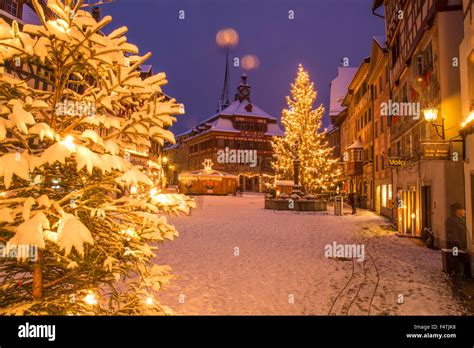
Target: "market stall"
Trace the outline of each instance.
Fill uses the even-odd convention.
[[[179,192],[181,193],[195,195],[207,194],[214,195],[220,195],[235,194],[237,189],[238,181],[238,176],[212,169],[212,161],[206,160],[204,163],[204,168],[199,170],[180,174],[179,177]]]

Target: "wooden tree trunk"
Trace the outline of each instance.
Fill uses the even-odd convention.
[[[33,266],[33,277],[32,294],[34,299],[41,299],[43,295],[43,290],[42,269],[42,251],[38,249],[38,258]]]

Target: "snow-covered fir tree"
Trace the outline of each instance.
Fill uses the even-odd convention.
[[[37,0],[32,0],[42,25],[25,25],[21,30],[16,20],[11,24],[0,20],[0,244],[8,249],[6,254],[11,256],[22,245],[32,245],[38,248],[36,262],[22,256],[0,259],[0,314],[53,314],[64,315],[87,314],[150,314],[169,313],[170,309],[159,305],[155,293],[172,278],[168,267],[152,263],[159,244],[166,239],[172,240],[179,234],[163,215],[187,213],[194,203],[185,196],[161,193],[160,187],[150,179],[149,170],[131,162],[129,152],[147,152],[153,142],[174,141],[173,133],[165,129],[176,120],[174,116],[183,113],[182,105],[164,95],[161,88],[167,81],[163,72],[141,80],[138,68],[150,57],[150,53],[141,56],[136,46],[126,41],[127,27],[119,28],[106,35],[102,29],[112,20],[108,15],[98,22],[87,12],[81,9],[82,1],[64,0],[49,0],[47,7],[53,16],[46,16]],[[20,79],[14,69],[32,65],[51,88],[44,90],[33,87]]]
[[[297,154],[300,161],[299,174],[300,185],[306,193],[323,193],[334,189],[340,175],[340,170],[333,155],[333,148],[327,145],[327,130],[321,130],[324,108],[321,104],[316,110],[313,107],[317,94],[311,81],[308,72],[303,69],[302,65],[299,65],[296,80],[291,86],[291,96],[286,97],[288,107],[282,111],[282,117],[281,121],[285,131],[283,137],[275,137],[272,143],[274,154],[273,166],[279,179],[293,179],[294,169],[293,161]]]

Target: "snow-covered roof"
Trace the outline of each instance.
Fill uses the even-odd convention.
[[[150,73],[152,68],[152,65],[147,64],[144,64],[140,65],[141,72],[146,73]]]
[[[386,49],[386,43],[385,36],[374,36],[373,39],[380,47],[384,49],[385,47]]]
[[[356,149],[363,148],[363,145],[361,141],[359,140],[358,140],[351,145],[346,148],[348,149]]]
[[[248,100],[244,100],[241,102],[238,100],[236,100],[218,114],[223,115],[235,116],[233,115],[241,116],[248,116],[265,118],[275,120],[277,119],[271,116],[255,104],[249,102]],[[250,104],[252,104],[251,111],[246,110]]]
[[[179,144],[175,143],[177,144],[171,144],[165,147],[164,151],[165,149],[165,151],[174,149],[179,147]]]
[[[233,133],[240,133],[240,130],[234,128],[231,117],[236,116],[240,116],[264,118],[273,121],[268,123],[267,124],[267,131],[264,135],[275,136],[282,136],[284,133],[276,121],[277,119],[271,116],[260,108],[247,100],[240,101],[235,99],[227,108],[203,121],[193,128],[188,130],[187,131],[176,136],[176,138],[187,135],[192,135],[187,140],[191,139],[196,136],[200,136],[207,133],[214,131]],[[250,112],[249,104],[252,104]],[[195,131],[195,135],[191,134]]]
[[[220,118],[216,118],[213,122],[206,123],[206,125],[209,125],[211,129],[216,131],[233,132],[239,132],[233,126],[232,121],[231,119],[219,117]]]
[[[179,179],[190,178],[222,178],[237,179],[237,176],[235,175],[220,171],[210,168],[212,169],[201,169],[189,172],[183,173],[179,175]]]
[[[264,118],[274,120],[277,118],[271,116],[255,104],[251,103],[247,100],[244,100],[241,102],[238,100],[233,101],[228,107],[205,120],[201,123],[205,123],[210,121],[221,115],[228,116],[246,116]],[[249,104],[251,104],[251,111],[247,110]]]
[[[267,125],[267,131],[265,134],[265,135],[278,136],[283,136],[284,132],[277,123],[270,123],[268,124]]]
[[[330,97],[330,101],[329,116],[338,115],[344,108],[342,105],[344,99],[348,91],[348,87],[354,77],[356,73],[358,68],[354,67],[346,67],[340,66],[338,69],[338,76],[331,81]]]

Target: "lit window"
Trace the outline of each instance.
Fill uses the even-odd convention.
[[[383,207],[387,207],[387,185],[382,185],[381,196],[381,204]]]

